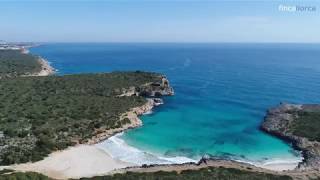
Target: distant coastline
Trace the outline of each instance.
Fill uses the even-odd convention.
[[[48,61],[40,57],[39,58],[39,63],[40,63],[42,68],[40,72],[33,74],[36,76],[47,76],[52,75],[56,73],[56,69],[53,68]]]
[[[50,65],[49,61],[48,61],[40,56],[38,56],[38,61],[41,66],[41,70],[39,72],[35,72],[29,75],[26,76],[47,76],[55,74],[57,70]],[[23,47],[21,51],[21,52],[25,54],[29,54],[30,52],[29,48],[37,46],[40,46],[38,45],[31,45],[33,46]]]

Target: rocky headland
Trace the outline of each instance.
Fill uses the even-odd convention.
[[[154,97],[169,96],[174,95],[174,91],[172,87],[170,85],[169,81],[166,76],[160,74],[159,81],[154,82],[150,82],[138,87],[132,86],[128,88],[124,88],[120,91],[122,92],[119,96],[118,94],[119,97],[126,96],[135,96]]]
[[[261,129],[292,144],[295,149],[302,151],[303,156],[304,160],[299,164],[295,171],[316,171],[320,172],[320,144],[319,140],[320,132],[319,126],[320,122],[320,105],[304,104],[305,105],[288,104],[282,103],[277,107],[269,109],[266,116],[264,121],[261,126]]]
[[[133,108],[120,116],[120,121],[126,121],[130,122],[121,127],[112,129],[96,129],[96,135],[88,140],[88,144],[95,144],[104,140],[116,134],[126,130],[142,126],[142,122],[139,118],[139,116],[151,111],[154,107],[163,104],[163,100],[160,96],[170,96],[174,95],[174,91],[170,84],[168,79],[163,75],[159,75],[160,82],[151,82],[138,87],[131,86],[130,88],[122,88],[122,94],[118,97],[129,96],[141,96],[145,97],[147,101],[144,105]]]
[[[0,170],[4,168],[25,172],[31,171],[40,173],[56,179],[64,179],[73,178],[88,177],[101,174],[108,173],[116,169],[132,166],[132,164],[113,159],[110,155],[97,147],[96,144],[118,133],[128,129],[137,127],[142,125],[142,122],[139,118],[139,116],[152,110],[153,107],[163,104],[163,100],[159,97],[166,95],[173,95],[173,89],[170,85],[168,80],[162,75],[154,74],[145,74],[147,78],[151,78],[152,82],[142,83],[142,85],[136,84],[133,86],[127,86],[127,89],[123,88],[123,92],[128,92],[128,89],[134,89],[135,92],[131,94],[128,93],[124,96],[116,96],[113,98],[117,101],[128,99],[127,102],[132,101],[142,102],[121,114],[114,113],[116,122],[120,122],[119,124],[111,128],[103,125],[94,129],[90,137],[81,139],[76,136],[72,139],[73,145],[65,149],[57,151],[53,151],[46,157],[42,160],[34,162],[20,163],[9,166],[0,166]],[[134,73],[133,76],[145,76],[140,72],[138,73]],[[121,94],[116,89],[120,88],[115,88],[113,92],[117,94]],[[120,77],[127,77],[125,73]],[[107,115],[111,112],[103,112]],[[159,81],[163,82],[159,86]],[[103,75],[93,75],[96,76],[105,76]],[[60,167],[56,165],[60,163]],[[111,76],[114,74],[108,74]]]
[[[39,61],[40,66],[41,64],[41,70],[38,72],[36,72],[30,75],[31,76],[46,76],[53,75],[56,71],[49,63],[48,61],[40,57],[39,56],[38,62]]]

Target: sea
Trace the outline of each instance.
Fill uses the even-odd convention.
[[[134,71],[139,70],[157,72],[166,75],[175,91],[175,96],[164,97],[164,104],[141,116],[144,126],[118,134],[96,145],[110,154],[114,158],[139,165],[146,164],[157,164],[195,162],[204,157],[230,159],[260,165],[283,163],[297,163],[302,160],[301,153],[293,149],[291,145],[277,138],[262,132],[259,127],[265,116],[267,109],[278,105],[282,102],[293,103],[320,103],[320,44],[276,44],[268,43],[264,44],[238,43],[48,43],[30,49],[31,53],[41,56],[49,61],[53,67],[57,69],[57,75],[122,71]]]

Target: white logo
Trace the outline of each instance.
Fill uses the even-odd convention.
[[[286,12],[315,12],[316,10],[316,6],[307,6],[293,5],[295,6],[289,5],[279,5],[278,8],[279,11]]]

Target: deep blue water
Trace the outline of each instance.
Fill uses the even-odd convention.
[[[160,72],[167,76],[176,92],[175,96],[165,98],[165,104],[155,109],[153,114],[142,116],[144,125],[140,128],[129,131],[118,137],[127,144],[140,150],[164,157],[172,157],[181,156],[190,158],[195,160],[206,154],[258,162],[283,159],[295,159],[296,156],[289,145],[262,132],[258,129],[267,109],[282,102],[301,103],[320,103],[320,92],[320,45],[316,44],[178,44],[108,43],[84,43],[78,44],[62,43],[60,44],[48,44],[30,49],[32,53],[40,55],[50,61],[54,67],[58,69],[60,74],[86,73],[93,72],[107,72],[119,70],[140,70]],[[117,148],[108,150],[114,153],[123,152],[115,156],[123,160],[136,161],[147,154],[140,154],[135,157],[131,157]],[[111,141],[104,146],[115,146]]]

